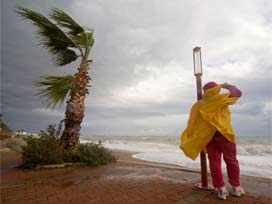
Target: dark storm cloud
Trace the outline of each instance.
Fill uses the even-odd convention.
[[[27,131],[38,131],[45,128],[50,123],[56,123],[55,117],[49,116],[45,113],[37,113],[36,110],[42,107],[41,99],[36,95],[37,91],[33,85],[33,81],[37,80],[39,76],[46,74],[59,73],[64,72],[57,69],[51,61],[51,56],[48,55],[46,51],[42,49],[34,34],[36,30],[31,24],[23,21],[15,12],[16,6],[23,6],[40,11],[41,9],[45,11],[54,5],[53,1],[45,3],[42,2],[36,3],[32,1],[8,1],[4,0],[2,4],[1,11],[2,22],[1,23],[1,48],[1,59],[2,57],[1,66],[1,85],[2,87],[1,92],[2,98],[1,102],[4,118],[13,129],[24,129]],[[54,6],[64,7],[65,3],[59,4]]]
[[[32,83],[41,75],[50,74],[74,73],[78,61],[61,69],[53,64],[51,56],[39,45],[35,35],[36,28],[30,23],[23,21],[14,11],[16,4],[47,14],[51,8],[55,7],[65,10],[81,24],[95,29],[95,44],[91,53],[91,58],[94,62],[91,67],[90,71],[92,78],[90,93],[86,101],[86,111],[82,130],[83,134],[138,135],[178,135],[186,125],[189,109],[195,101],[195,81],[192,71],[192,48],[197,45],[203,46],[203,65],[204,71],[203,82],[214,80],[221,83],[228,82],[235,84],[241,88],[244,94],[236,106],[230,107],[233,111],[234,126],[241,135],[257,134],[264,135],[271,135],[271,121],[268,116],[271,111],[269,107],[271,103],[271,61],[271,36],[271,2],[266,0],[249,2],[243,0],[235,1],[235,9],[233,5],[234,1],[191,1],[187,0],[179,1],[113,1],[108,0],[98,1],[77,0],[61,1],[4,0],[1,9],[1,105],[5,120],[15,129],[24,129],[28,131],[38,131],[45,128],[49,123],[56,123],[63,118],[65,107],[53,111],[45,109]]]
[[[162,116],[166,117],[172,115],[185,114],[189,113],[187,108],[182,109],[180,108],[180,104],[176,103],[168,103],[166,104],[142,104],[140,105],[134,104],[134,108],[133,106],[111,107],[107,107],[103,105],[94,105],[89,107],[90,112],[91,112],[95,115],[102,118],[113,119],[124,118],[129,119],[134,118],[138,119],[140,118],[151,117]],[[186,107],[189,107],[189,103],[188,106]]]

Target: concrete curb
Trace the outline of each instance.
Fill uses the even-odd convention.
[[[64,168],[69,166],[78,165],[78,163],[61,163],[63,164],[58,164],[44,165],[39,165],[34,168],[36,169],[49,169],[60,168]]]

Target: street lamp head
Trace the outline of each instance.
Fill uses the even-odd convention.
[[[194,74],[197,75],[202,75],[202,64],[201,53],[201,49],[200,47],[196,47],[193,49],[193,53],[194,67]]]

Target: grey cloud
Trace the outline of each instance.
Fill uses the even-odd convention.
[[[195,100],[195,80],[192,72],[192,48],[197,45],[202,46],[204,71],[203,82],[210,80],[221,82],[227,81],[240,87],[245,94],[233,108],[234,125],[242,135],[259,133],[265,135],[270,134],[269,120],[264,113],[264,104],[271,100],[271,76],[269,76],[271,51],[268,43],[272,39],[266,34],[271,28],[270,23],[272,6],[270,1],[236,1],[233,8],[234,1],[191,1],[187,0],[179,1],[115,1],[113,4],[111,0],[95,1],[80,0],[58,1],[4,0],[1,9],[1,58],[1,107],[7,122],[16,129],[23,128],[29,131],[38,131],[50,123],[55,123],[64,117],[60,114],[52,115],[42,111],[35,111],[44,108],[39,97],[35,96],[36,89],[31,83],[41,75],[52,74],[73,73],[78,64],[76,62],[63,68],[58,68],[52,63],[50,55],[41,47],[37,46],[38,42],[35,38],[35,27],[29,23],[20,20],[14,11],[15,5],[20,5],[47,14],[50,8],[57,7],[66,11],[80,23],[95,29],[95,44],[91,56],[94,62],[91,67],[90,72],[93,79],[91,83],[92,87],[86,101],[86,112],[82,132],[86,134],[128,134],[141,135],[148,134],[161,135],[165,134],[178,135],[185,126],[190,107]],[[169,95],[164,102],[148,101],[141,102],[129,101],[116,105],[120,99],[114,94],[126,88],[135,87],[145,80],[152,79],[159,81],[161,76],[166,76],[171,73],[180,74],[180,79],[176,79],[169,89]],[[233,77],[231,72],[215,74],[216,70],[221,69],[223,65],[223,64],[247,63],[253,67],[253,73],[248,73],[244,76],[237,76]],[[255,115],[249,122],[245,119]],[[162,80],[162,84],[171,82]],[[64,111],[64,106],[58,112]],[[173,68],[173,64],[178,65]],[[247,128],[248,123],[251,127]]]
[[[89,106],[89,111],[100,118],[114,119],[123,118],[137,118],[135,119],[160,116],[164,116],[166,117],[172,115],[187,114],[189,108],[188,108],[191,104],[184,108],[184,104],[182,107],[180,104],[176,103],[168,103],[166,104],[136,104],[128,106],[114,107],[107,107],[103,105],[101,106]]]

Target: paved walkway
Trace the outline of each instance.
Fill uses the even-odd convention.
[[[118,162],[109,165],[93,168],[89,168],[69,167],[61,169],[23,170],[13,168],[20,162],[19,156],[11,153],[1,153],[1,203],[6,204],[19,203],[34,204],[215,204],[219,203],[234,204],[272,204],[271,187],[271,180],[258,178],[246,177],[241,178],[243,185],[247,187],[247,195],[240,198],[229,196],[226,201],[217,200],[215,193],[195,190],[191,187],[200,177],[199,173],[165,168],[162,168],[124,162]]]

